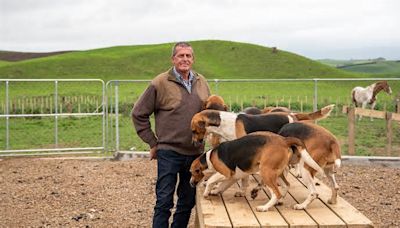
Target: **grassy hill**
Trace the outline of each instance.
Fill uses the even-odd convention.
[[[172,42],[167,44],[123,46],[73,52],[15,62],[0,62],[0,78],[100,78],[104,80],[119,79],[149,79],[171,67],[170,57]],[[193,68],[210,79],[215,78],[299,78],[352,77],[367,77],[363,74],[354,73],[334,68],[292,53],[281,50],[273,53],[271,48],[252,44],[224,41],[195,41],[191,42],[195,50],[196,62]]]
[[[339,60],[327,59],[317,60],[320,62],[327,65],[341,69],[346,71],[358,73],[373,74],[379,74],[379,76],[392,77],[400,77],[400,61],[385,60],[380,58],[381,59],[351,60]]]
[[[344,66],[340,68],[347,71],[355,72],[358,72],[376,74],[396,75],[398,78],[400,75],[400,62],[398,61],[378,61],[380,62],[375,62],[368,64],[359,64]]]

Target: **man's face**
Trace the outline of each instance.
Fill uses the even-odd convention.
[[[176,49],[176,53],[175,56],[172,57],[172,62],[178,72],[186,75],[191,69],[194,62],[194,60],[193,51],[191,47],[179,47],[179,45]]]

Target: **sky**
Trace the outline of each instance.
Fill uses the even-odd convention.
[[[0,50],[36,52],[71,50],[84,50],[123,45],[155,44],[182,41],[207,40],[226,40],[256,44],[268,47],[274,47],[313,59],[368,59],[382,57],[389,59],[400,59],[400,0],[394,0],[0,0]]]

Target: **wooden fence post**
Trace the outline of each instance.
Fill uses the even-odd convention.
[[[386,153],[389,157],[391,155],[392,141],[393,134],[392,131],[392,113],[390,112],[386,112],[386,124],[387,140]]]
[[[352,106],[351,109],[349,106],[348,113],[348,120],[349,124],[348,133],[348,151],[349,155],[355,155],[355,110]]]

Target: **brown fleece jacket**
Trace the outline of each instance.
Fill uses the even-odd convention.
[[[186,89],[176,78],[171,67],[170,70],[161,74],[154,78],[150,84],[135,104],[132,113],[132,119],[137,133],[142,140],[148,144],[151,148],[157,145],[157,149],[173,150],[181,154],[188,155],[197,155],[201,153],[203,148],[195,147],[191,141],[191,120],[194,114],[201,111],[203,104],[211,93],[205,78],[201,75],[193,71],[194,77],[192,84],[192,90],[190,94]],[[155,134],[151,129],[149,118],[153,112],[155,116]]]

